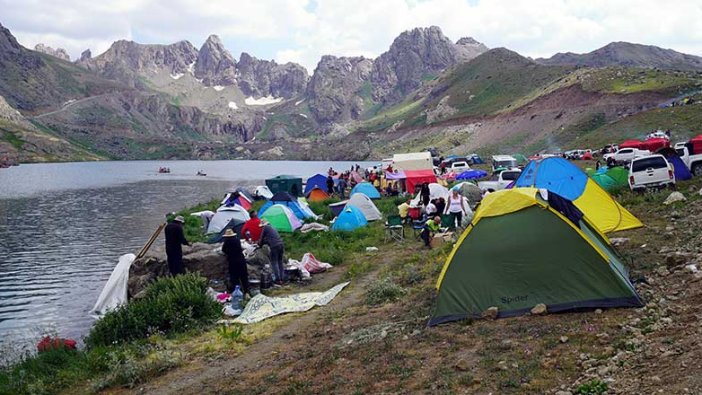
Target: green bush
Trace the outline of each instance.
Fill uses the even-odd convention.
[[[141,339],[156,333],[176,333],[205,327],[211,324],[221,316],[221,306],[205,293],[207,283],[206,279],[193,274],[186,274],[181,276],[161,278],[148,287],[143,298],[134,301],[106,314],[99,320],[95,324],[86,340],[86,344],[90,347],[115,344]]]
[[[577,389],[575,393],[581,395],[599,395],[605,393],[608,389],[608,384],[598,379],[594,379],[586,383],[581,384]]]
[[[371,305],[380,305],[391,301],[395,301],[406,294],[406,290],[397,284],[390,278],[387,278],[376,282],[370,287],[366,295],[366,304]]]

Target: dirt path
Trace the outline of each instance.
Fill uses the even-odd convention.
[[[60,109],[49,112],[31,117],[31,118],[35,119],[39,119],[62,112],[77,104],[92,100],[97,98],[105,96],[105,94],[102,95],[92,96],[77,100],[63,105]]]
[[[236,375],[243,373],[257,370],[266,365],[283,348],[300,333],[304,332],[317,323],[322,315],[334,311],[345,310],[361,301],[365,293],[363,285],[377,277],[377,269],[355,279],[331,302],[326,306],[301,314],[279,329],[271,336],[248,347],[241,355],[228,359],[220,359],[213,361],[204,361],[200,359],[188,362],[183,366],[134,389],[125,389],[110,393],[167,394],[177,394],[181,395],[192,394],[215,393],[227,382],[235,380]],[[328,288],[341,282],[346,268],[342,266],[336,270],[327,274],[320,282],[315,284],[314,288]],[[289,293],[309,291],[309,289],[294,289]]]

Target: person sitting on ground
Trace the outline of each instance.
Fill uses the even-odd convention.
[[[262,230],[259,245],[268,245],[270,248],[271,265],[273,273],[273,281],[280,286],[286,280],[283,260],[284,248],[284,244],[282,239],[279,234],[271,225],[266,222],[261,222]]]
[[[261,235],[262,229],[260,225],[261,221],[258,217],[257,212],[253,210],[249,211],[250,219],[246,221],[241,230],[241,232],[244,238],[248,243],[253,244],[258,243]]]
[[[398,206],[397,206],[399,214],[404,223],[408,218],[408,214],[410,206],[411,200],[407,198],[406,202],[403,203]]]
[[[231,229],[227,229],[223,236],[223,240],[222,250],[227,257],[231,291],[232,293],[238,284],[244,294],[249,294],[248,270],[245,257],[244,257],[239,236]]]
[[[441,219],[439,216],[435,216],[427,221],[426,222],[420,236],[424,242],[426,248],[431,248],[430,240],[434,235],[436,233],[439,231],[441,223]]]
[[[182,260],[182,245],[190,245],[184,234],[182,225],[186,222],[182,216],[176,216],[174,220],[169,223],[165,228],[164,232],[165,236],[166,252],[168,265],[171,275],[175,276],[180,274],[184,274],[184,268]]]

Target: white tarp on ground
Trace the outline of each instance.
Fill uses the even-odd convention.
[[[375,205],[369,197],[362,193],[355,193],[347,202],[347,204],[350,204],[358,208],[363,214],[367,221],[372,221],[381,219],[382,215]]]
[[[101,315],[127,302],[128,294],[128,289],[129,271],[132,263],[136,257],[134,254],[125,254],[120,257],[118,263],[111,274],[100,295],[92,311],[90,312]]]
[[[324,292],[313,292],[290,295],[283,297],[270,297],[260,294],[253,297],[247,304],[243,312],[238,318],[233,321],[236,323],[249,324],[258,322],[277,315],[286,313],[307,311],[316,306],[323,306],[331,302],[341,290],[350,283],[346,282],[337,285]]]

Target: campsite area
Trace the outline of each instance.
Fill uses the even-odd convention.
[[[443,325],[426,327],[436,305],[436,282],[452,249],[452,242],[426,249],[406,225],[404,241],[384,240],[384,224],[378,220],[352,232],[283,233],[287,254],[296,258],[307,251],[335,266],[302,284],[293,283],[266,293],[271,296],[326,290],[342,281],[351,283],[327,305],[306,312],[280,315],[250,325],[216,325],[172,335],[158,333],[138,341],[91,351],[83,361],[44,373],[43,380],[34,381],[36,392],[88,393],[98,391],[109,393],[261,393],[305,394],[310,393],[549,393],[553,394],[652,393],[696,393],[702,385],[700,376],[702,297],[699,266],[702,262],[700,244],[702,205],[699,180],[678,182],[678,189],[688,200],[663,205],[670,191],[640,194],[619,190],[614,195],[618,202],[644,223],[645,227],[617,232],[609,235],[646,305],[641,308],[590,309],[543,315],[528,314],[511,318],[469,318]],[[384,216],[394,213],[402,198],[384,197],[373,201]],[[29,372],[51,366],[50,361],[38,361],[22,367]],[[313,212],[328,214],[328,202],[309,203]],[[185,232],[191,237],[198,232],[199,222],[188,220]],[[178,212],[184,215],[219,205],[214,202]],[[81,364],[98,361],[92,372]],[[6,383],[9,376],[0,376],[0,383]],[[261,208],[261,200],[252,207]],[[593,165],[585,160],[582,167]]]

